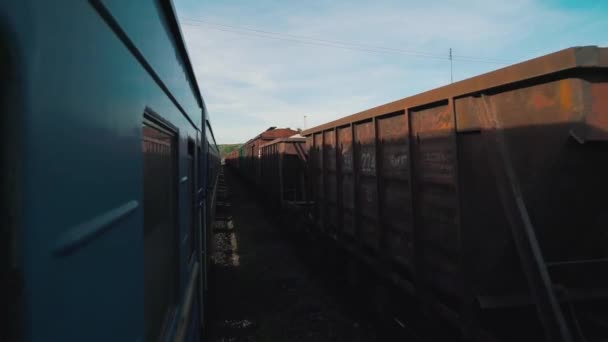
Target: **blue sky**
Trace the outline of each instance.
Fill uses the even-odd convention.
[[[461,80],[517,62],[572,46],[591,45],[608,46],[608,0],[426,0],[422,1],[394,0],[361,1],[327,0],[290,1],[252,0],[215,1],[206,0],[174,0],[197,78],[211,117],[215,135],[219,143],[239,143],[247,140],[270,126],[303,128],[305,114],[308,128],[391,101],[450,83],[450,63],[446,58],[450,47],[454,50],[454,80]],[[338,48],[321,40],[351,44]],[[281,33],[277,36],[265,32]]]

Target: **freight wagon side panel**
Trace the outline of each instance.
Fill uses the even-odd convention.
[[[272,187],[273,198],[280,203],[282,200],[283,191],[282,190],[284,186],[284,179],[282,171],[282,164],[284,156],[279,150],[280,144],[274,144],[272,147],[272,162],[271,173],[269,181]]]
[[[246,167],[247,163],[246,149],[246,145],[242,145],[238,150],[238,159],[237,166],[238,171],[242,176],[243,171]]]
[[[280,203],[282,201],[283,195],[284,182],[285,182],[282,171],[283,165],[282,166],[284,156],[279,149],[282,144],[274,144],[272,147],[272,170],[271,175],[269,181],[272,187],[273,198]]]
[[[261,148],[260,166],[261,170],[261,175],[260,184],[264,192],[266,192],[266,195],[272,195],[272,188],[271,177],[272,163],[271,146],[266,146]]]
[[[378,217],[377,207],[378,203],[376,171],[376,150],[374,121],[367,121],[354,124],[355,158],[355,166],[356,202],[357,206],[356,215],[356,223],[360,240],[364,246],[376,250],[379,246]]]
[[[260,160],[260,165],[261,175],[260,182],[261,188],[266,194],[271,196],[273,195],[272,172],[272,146],[261,147],[260,151],[261,155]]]
[[[462,237],[468,251],[465,261],[470,285],[480,298],[495,298],[529,291],[512,238],[512,234],[498,194],[496,180],[487,161],[496,147],[484,144],[484,135],[502,134],[508,148],[508,156],[523,195],[522,201],[528,212],[553,282],[568,286],[574,291],[582,285],[588,290],[606,286],[606,277],[600,279],[592,272],[574,264],[581,260],[596,260],[608,257],[608,243],[605,231],[606,214],[601,202],[590,200],[604,196],[608,191],[604,178],[608,171],[605,142],[599,141],[578,142],[573,134],[580,126],[584,126],[594,103],[592,96],[594,87],[603,83],[588,83],[581,79],[569,78],[545,83],[535,84],[493,94],[456,99],[456,112],[458,120],[461,163],[463,206],[463,220],[467,228]],[[484,116],[495,118],[493,125],[484,121]],[[601,125],[594,125],[594,138]],[[561,263],[572,267],[551,267]],[[480,239],[487,242],[482,245],[475,242]],[[485,255],[482,261],[474,255]]]
[[[463,262],[468,296],[486,297],[499,294],[508,293],[510,288],[515,292],[525,293],[526,284],[519,263],[519,259],[515,252],[507,219],[502,208],[499,195],[496,189],[496,180],[489,174],[492,168],[487,153],[487,148],[482,141],[480,126],[476,116],[478,109],[478,99],[471,97],[455,99],[455,110],[458,121],[458,147],[461,201],[461,214],[463,226],[461,236],[463,247]],[[503,276],[508,275],[508,280]]]
[[[413,215],[411,199],[410,153],[409,134],[409,126],[408,117],[402,112],[397,114],[381,117],[377,119],[379,166],[379,176],[381,184],[379,188],[380,221],[386,232],[386,238],[387,254],[397,263],[412,273],[413,233]]]
[[[267,183],[266,185],[269,189],[273,200],[280,201],[281,199],[281,189],[283,186],[283,178],[281,177],[280,166],[280,160],[281,156],[279,155],[278,150],[279,144],[274,144],[268,147],[269,153],[268,157],[270,163],[265,175]]]
[[[283,200],[286,201],[295,201],[294,202],[306,200],[305,195],[306,191],[305,187],[306,181],[305,171],[306,153],[304,143],[302,140],[295,142],[285,142],[281,143],[280,151],[282,151],[280,169],[281,167],[282,186]]]
[[[324,184],[325,182],[323,168],[323,137],[322,133],[316,133],[313,138],[314,145],[313,152],[313,161],[312,165],[313,171],[313,176],[315,180],[313,184],[315,188],[314,190],[316,203],[315,210],[315,218],[318,225],[323,230],[325,229],[324,225],[325,221],[325,201]]]
[[[337,189],[336,158],[336,147],[335,130],[329,130],[324,132],[323,148],[324,166],[324,197],[326,201],[325,207],[327,220],[326,224],[327,232],[332,235],[335,235],[338,225],[337,200]]]
[[[339,197],[340,202],[339,209],[339,215],[342,223],[340,232],[351,239],[355,237],[355,223],[354,219],[355,213],[354,180],[353,157],[352,130],[351,125],[337,128],[338,136],[338,163],[340,184]]]
[[[316,202],[316,195],[314,191],[316,182],[314,171],[314,154],[315,156],[313,136],[314,135],[306,136],[305,149],[308,153],[308,157],[305,170],[307,177],[308,181],[305,186],[307,194],[309,194],[309,198],[312,202]],[[314,218],[316,214],[316,205],[314,205],[312,210],[309,212]]]
[[[255,148],[255,142],[253,141],[249,143],[248,142],[246,151],[247,159],[247,163],[246,167],[243,171],[243,175],[250,181],[254,181],[254,170],[255,160],[254,162],[255,154],[254,150]]]
[[[282,183],[282,197],[284,201],[296,202],[305,200],[303,198],[304,190],[302,186],[304,181],[302,170],[303,164],[301,160],[295,155],[287,154],[282,156],[281,163],[281,170],[283,182]]]
[[[261,165],[260,161],[261,153],[261,144],[262,146],[264,140],[260,139],[255,141],[254,150],[254,154],[253,159],[254,163],[254,167],[252,175],[255,184],[258,186],[261,184]]]
[[[265,162],[265,167],[262,171],[262,175],[266,182],[263,186],[271,195],[273,200],[280,200],[279,191],[281,184],[282,180],[280,177],[279,168],[278,153],[276,152],[277,144],[273,144],[273,145],[265,147],[267,155]]]
[[[536,230],[542,251],[549,262],[593,258],[594,250],[607,250],[599,245],[599,236],[605,236],[605,230],[595,218],[603,209],[590,199],[593,195],[602,196],[606,194],[605,180],[606,158],[598,157],[605,149],[592,143],[580,144],[569,134],[576,123],[583,121],[591,108],[587,108],[589,91],[581,80],[568,79],[515,90],[477,99],[484,104],[477,109],[493,111],[509,149],[509,155]],[[580,227],[585,230],[573,235],[572,227]]]
[[[608,191],[608,153],[608,49],[577,47],[539,58],[408,98],[388,103],[312,129],[303,134],[321,138],[321,131],[336,130],[337,162],[337,198],[342,240],[350,233],[361,241],[354,253],[377,248],[410,271],[419,297],[425,307],[462,328],[466,334],[484,341],[486,332],[501,337],[514,336],[513,340],[542,340],[543,329],[548,340],[568,340],[569,329],[580,336],[606,330],[605,304],[608,299],[608,235],[605,228],[608,216],[603,199]],[[380,268],[380,272],[398,272],[398,267]]]
[[[431,107],[411,110],[411,117],[413,148],[413,161],[416,184],[417,238],[416,255],[420,266],[422,283],[428,285],[433,293],[445,302],[456,306],[461,287],[460,266],[459,203],[457,186],[455,125],[453,114],[446,101]]]

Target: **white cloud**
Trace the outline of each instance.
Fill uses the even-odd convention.
[[[369,53],[269,39],[203,28],[199,26],[184,25],[183,30],[195,70],[208,108],[211,113],[216,137],[220,143],[244,142],[269,126],[303,126],[303,116],[307,114],[309,127],[445,84],[449,81],[449,65],[447,61],[418,58],[396,54]],[[487,0],[457,1],[418,1],[343,3],[318,1],[276,4],[257,1],[255,7],[214,4],[181,14],[183,18],[205,18],[215,22],[244,27],[254,27],[291,34],[375,45],[447,55],[447,49],[453,46],[455,55],[497,58],[517,61],[572,45],[587,44],[608,27],[588,12],[568,12],[563,9],[552,9],[532,0],[491,1]],[[460,79],[501,67],[495,64],[475,63],[455,60],[455,77]]]

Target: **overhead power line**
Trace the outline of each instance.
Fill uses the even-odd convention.
[[[449,51],[450,69],[450,82],[453,83],[453,59],[452,48],[450,48]]]
[[[345,49],[345,50],[360,51],[373,53],[396,54],[404,54],[400,53],[387,51],[368,49],[351,47],[338,45],[313,42],[293,39],[280,37],[269,36],[253,33],[230,30],[213,27],[203,27],[199,25],[195,25],[184,23],[184,25],[193,26],[200,26],[200,28],[220,31],[246,35],[264,38],[293,42],[305,44],[309,45],[322,46]],[[438,59],[445,60],[445,57],[437,56],[422,56],[418,55],[406,54],[413,57],[417,57]]]
[[[231,28],[232,29],[256,32],[260,33],[294,38],[333,44],[366,48],[377,49],[406,53],[428,57],[435,57],[438,55],[425,52],[413,51],[393,48],[363,44],[359,43],[349,42],[334,40],[323,39],[307,36],[288,34],[269,31],[246,27],[243,27],[216,23],[205,20],[185,19],[189,21],[198,22],[208,25]]]
[[[379,46],[360,43],[316,38],[314,37],[281,33],[249,27],[243,27],[212,22],[207,20],[183,18],[186,22],[181,22],[185,25],[220,31],[271,39],[287,41],[310,45],[314,45],[338,48],[355,51],[359,51],[375,53],[385,53],[406,55],[416,57],[428,58],[446,60],[450,60],[449,56],[435,54],[426,52]],[[509,64],[514,61],[499,59],[471,56],[453,55],[451,59],[455,60],[486,63],[503,64]]]

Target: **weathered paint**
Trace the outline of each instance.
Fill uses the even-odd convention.
[[[537,295],[554,287],[542,286],[531,272],[542,271],[556,284],[568,284],[569,297],[590,304],[608,286],[605,272],[588,272],[607,263],[608,241],[603,226],[606,220],[600,200],[608,191],[604,178],[608,171],[604,143],[608,135],[608,49],[584,47],[568,49],[404,99],[386,104],[307,130],[302,134],[315,138],[315,147],[322,145],[321,133],[337,130],[338,162],[338,199],[342,232],[358,241],[355,254],[373,256],[372,266],[380,272],[397,272],[399,279],[412,282],[421,299],[455,324],[480,325],[473,312],[490,308],[535,304],[545,328],[555,324],[561,328],[557,333],[545,329],[546,336],[568,342],[568,328],[561,327],[559,307],[549,308],[551,293],[544,297]],[[532,230],[524,233],[512,224],[522,219],[512,217],[518,212],[505,209],[508,204],[517,202],[528,214]],[[500,153],[509,169],[507,178],[495,173],[496,140],[501,142]],[[522,243],[532,244],[537,241],[542,258],[525,253]],[[316,185],[327,181],[327,172],[311,173]],[[405,269],[387,267],[386,261],[394,261]],[[502,192],[506,178],[514,192]],[[509,316],[515,322],[520,316]]]
[[[20,298],[14,328],[21,329],[21,341],[141,341],[158,336],[145,336],[153,322],[146,320],[144,224],[144,156],[142,148],[144,115],[152,115],[175,130],[175,181],[189,176],[189,182],[173,184],[179,204],[174,229],[177,240],[187,242],[175,248],[178,254],[173,265],[176,301],[167,309],[165,339],[171,340],[178,318],[197,323],[183,325],[184,337],[195,338],[201,328],[199,319],[189,320],[202,310],[201,272],[193,273],[188,266],[192,260],[201,264],[202,245],[195,243],[198,253],[191,255],[191,227],[202,231],[201,212],[193,205],[196,192],[203,205],[214,188],[204,188],[204,176],[214,165],[215,142],[211,131],[204,128],[209,121],[170,1],[140,2],[136,5],[119,1],[68,1],[59,3],[26,0],[1,2],[0,9],[3,61],[13,77],[3,79],[3,91],[11,89],[13,95],[3,109],[3,118],[10,118],[17,139],[8,143],[18,152],[8,164],[17,166],[19,196],[10,201],[19,210],[15,220],[15,246],[19,251],[12,266],[18,267]],[[197,307],[189,317],[171,316],[168,311],[179,311],[186,303],[188,280],[198,278],[193,304]],[[188,141],[194,142],[196,155],[188,153]]]
[[[305,149],[306,139],[302,138],[279,138],[261,146],[261,184],[263,191],[269,194],[272,201],[282,207],[287,202],[298,203],[307,201],[307,194],[305,185],[306,181],[305,176],[306,171],[305,164],[307,157],[307,150]]]
[[[338,155],[340,173],[341,207],[340,206],[342,224],[341,231],[349,236],[354,237],[355,233],[355,215],[354,176],[353,159],[352,126],[337,127],[338,135]]]
[[[434,102],[451,98],[456,98],[491,90],[515,84],[529,82],[539,78],[574,70],[582,70],[596,68],[608,68],[608,50],[592,46],[570,48],[510,66],[478,76],[464,80],[413,96],[378,106],[304,131],[300,134],[307,136],[312,133],[347,124],[360,121],[381,115],[400,111],[406,108],[413,108],[430,104]]]

